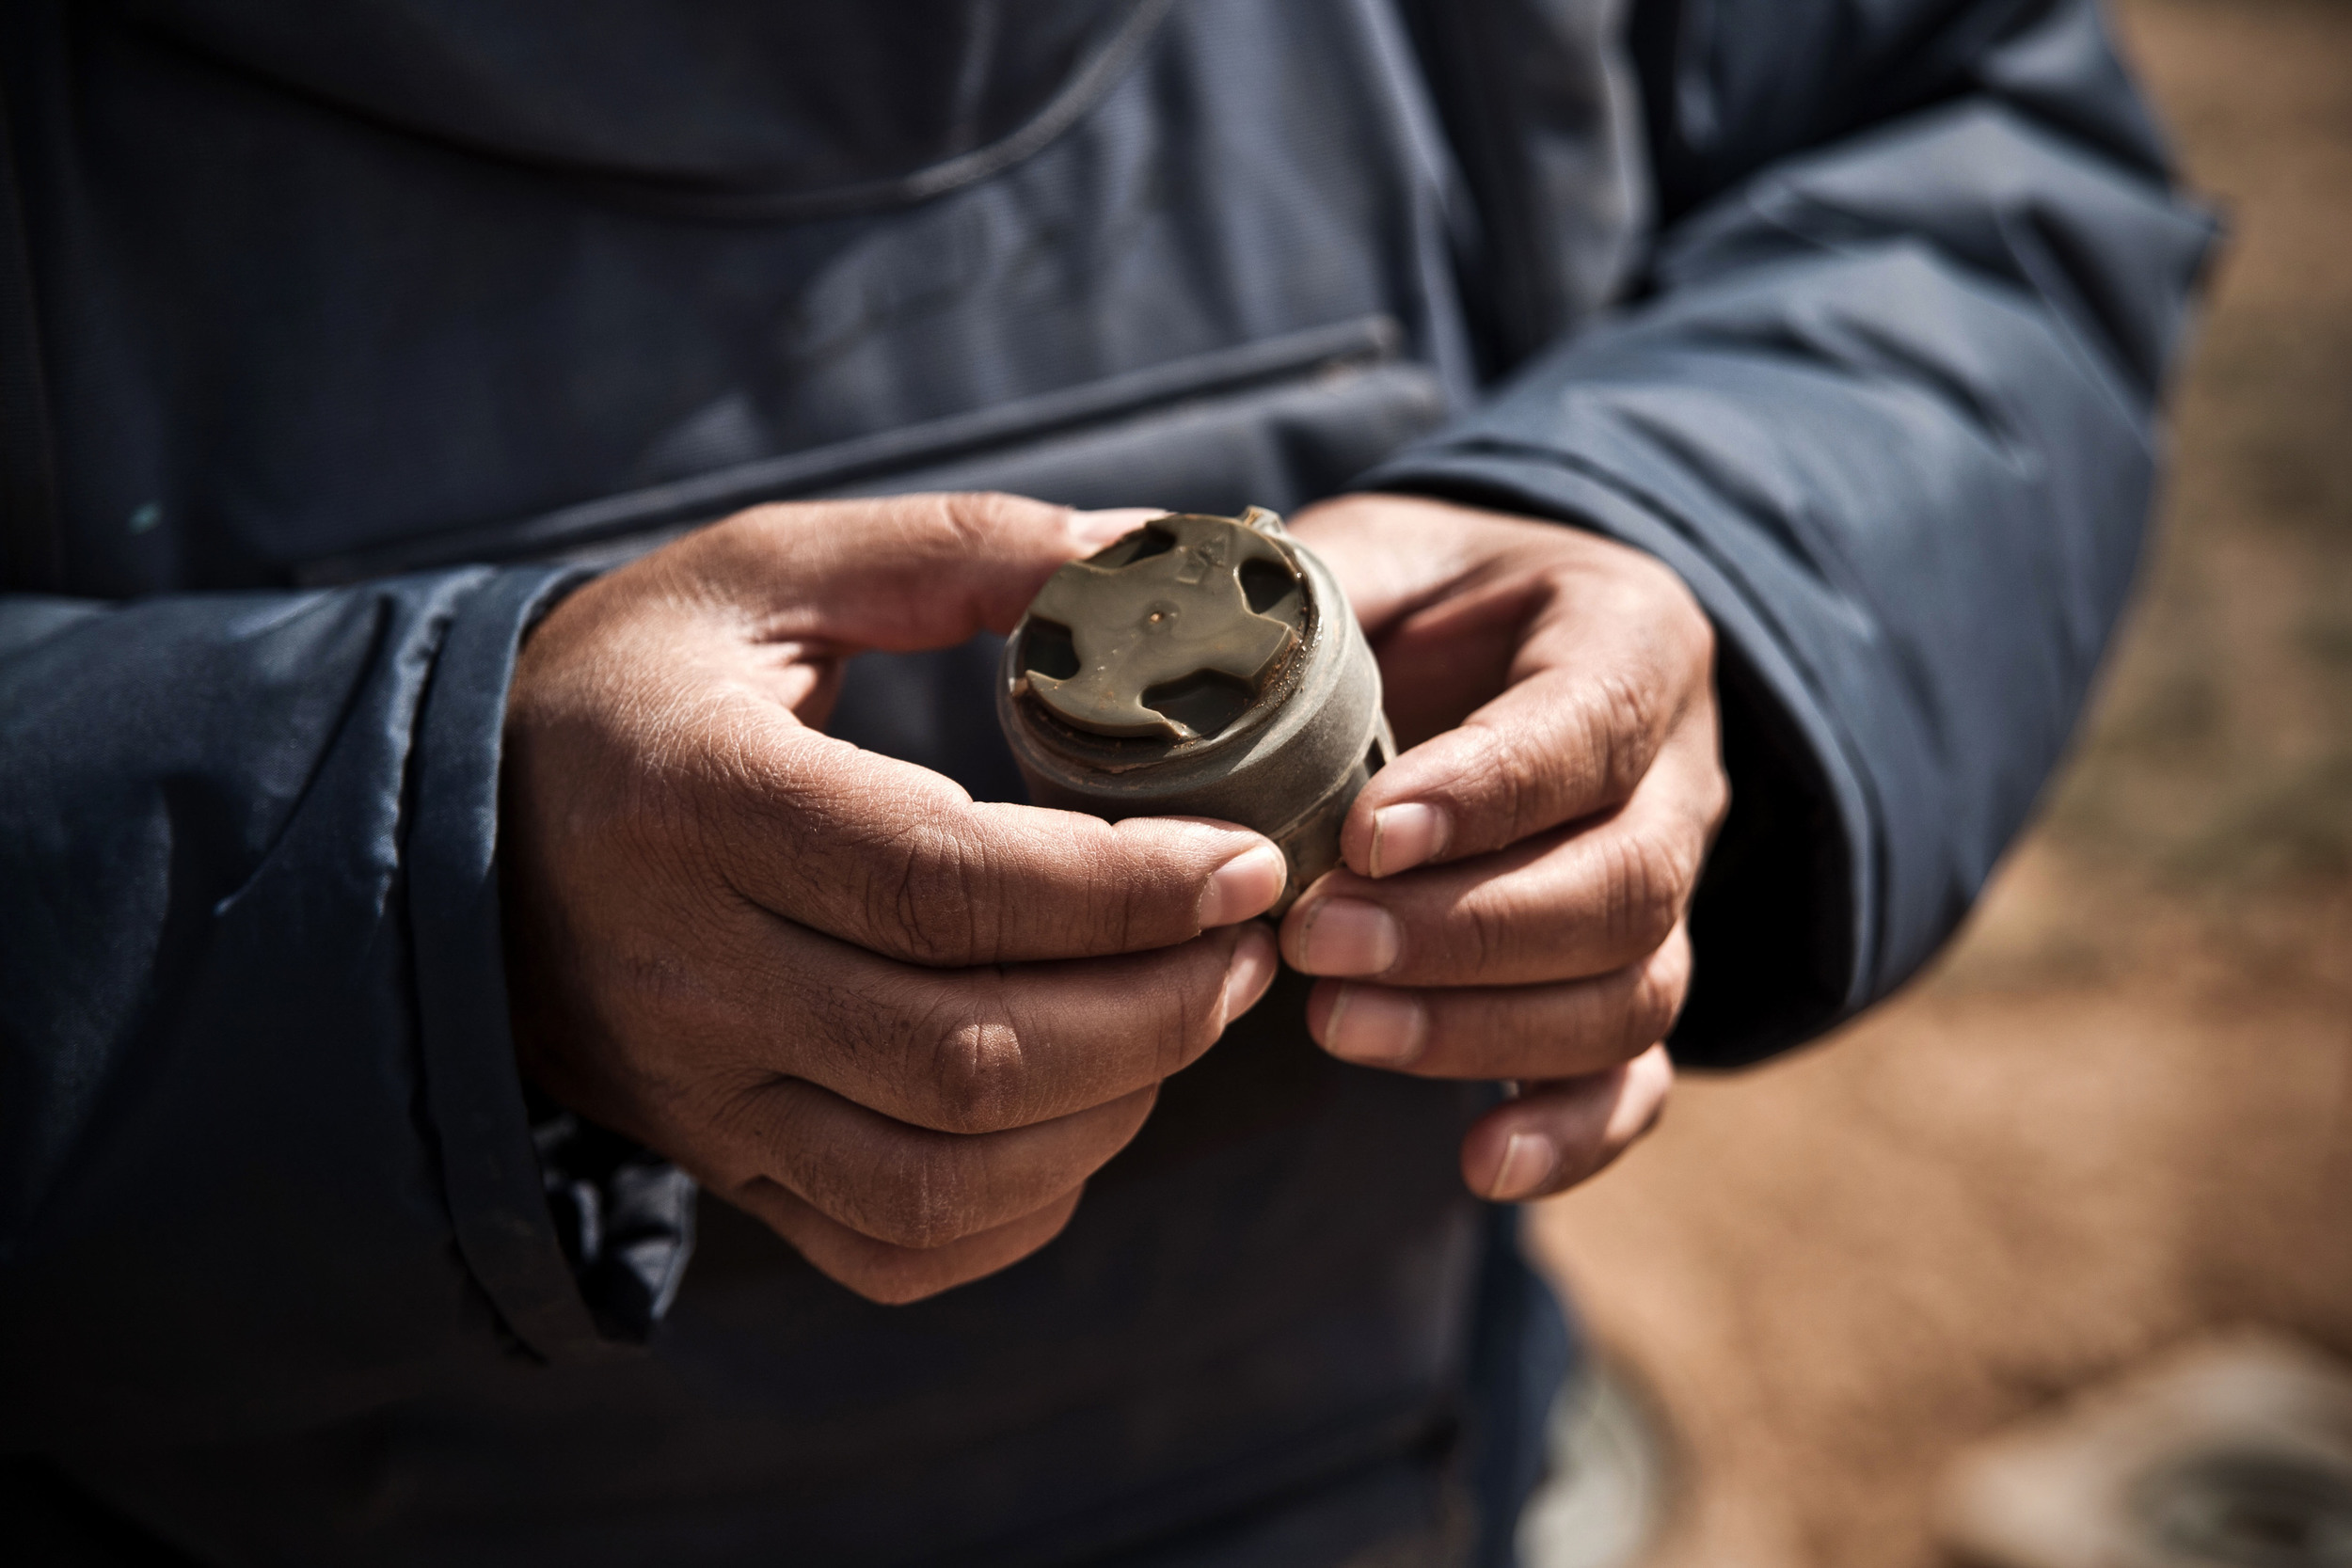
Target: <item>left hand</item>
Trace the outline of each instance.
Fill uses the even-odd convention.
[[[1343,865],[1312,884],[1281,924],[1281,950],[1294,968],[1325,977],[1310,1000],[1309,1025],[1324,1049],[1347,1061],[1437,1078],[1518,1081],[1523,1091],[1473,1125],[1460,1152],[1466,1184],[1490,1200],[1522,1200],[1558,1192],[1597,1172],[1657,1121],[1673,1078],[1663,1041],[1689,988],[1692,959],[1685,917],[1708,848],[1730,800],[1720,756],[1711,626],[1682,581],[1652,557],[1575,528],[1404,496],[1359,495],[1319,504],[1290,524],[1341,578],[1377,656],[1402,754],[1370,780],[1343,828]]]

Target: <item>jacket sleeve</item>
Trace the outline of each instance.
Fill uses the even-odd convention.
[[[1657,554],[1685,577],[1719,628],[1726,756],[1736,800],[1692,916],[1699,978],[1674,1046],[1702,1066],[1747,1061],[1816,1034],[1902,983],[1955,927],[2027,814],[2067,739],[2133,578],[2154,482],[2159,398],[2216,227],[2173,189],[2164,151],[2088,0],[1683,0],[1644,8],[1631,21],[1658,239],[1635,300],[1531,353],[1488,401],[1360,482],[1572,520]]]
[[[551,571],[470,569],[321,593],[188,594],[113,607],[23,595],[0,599],[0,1448],[189,1434],[327,1417],[427,1385],[548,1357],[596,1354],[601,1340],[552,1222],[508,1039],[493,862],[500,731],[517,638],[564,579]]]

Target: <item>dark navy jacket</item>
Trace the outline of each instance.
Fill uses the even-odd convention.
[[[2157,402],[2210,237],[2082,0],[6,0],[0,7],[0,1506],[88,1553],[168,1549],[205,1562],[1327,1562],[1497,1552],[1543,1392],[1544,1313],[1454,1169],[1476,1091],[1338,1066],[1303,1042],[1294,986],[1180,1079],[1057,1243],[1001,1275],[905,1309],[857,1300],[716,1205],[687,1267],[675,1173],[529,1102],[507,1041],[494,874],[501,701],[516,641],[567,574],[759,499],[990,484],[1080,504],[1285,508],[1352,484],[1432,493],[1592,528],[1656,553],[1688,579],[1720,628],[1734,811],[1696,910],[1699,987],[1675,1043],[1686,1063],[1738,1064],[1808,1037],[1901,983],[1959,921],[2061,751],[2131,579],[2153,483]],[[856,669],[842,731],[1009,794],[972,648]]]

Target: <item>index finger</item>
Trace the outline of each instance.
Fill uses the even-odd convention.
[[[1255,1006],[1279,967],[1271,938],[1262,927],[1217,933],[1160,952],[1096,959],[940,972],[906,966],[776,920],[731,956],[723,984],[704,987],[693,1020],[696,1036],[723,1047],[735,1064],[762,1077],[803,1079],[893,1121],[945,1133],[980,1136],[1060,1118],[1119,1100],[1183,1070],[1215,1044],[1230,1021]]]
[[[1152,514],[1146,510],[1083,512],[1010,494],[958,492],[771,503],[748,509],[685,537],[614,575],[663,580],[674,594],[729,604],[756,641],[773,645],[804,641],[834,648],[910,651],[952,646],[981,629],[1009,630],[1045,579],[1066,561],[1100,548]]]
[[[946,777],[803,728],[787,719],[746,755],[721,870],[741,895],[796,922],[908,963],[948,968],[1120,954],[1166,947],[1261,913],[1281,895],[1288,870],[1280,850],[1259,833],[1205,819],[1139,817],[1114,824],[1085,815],[1014,804],[978,802]]]
[[[1355,802],[1343,828],[1343,857],[1358,874],[1377,878],[1432,862],[1451,861],[1500,849],[1537,833],[1624,804],[1695,706],[1711,705],[1712,636],[1704,617],[1658,614],[1655,606],[1612,603],[1551,606],[1531,627],[1515,660],[1512,684],[1460,723],[1405,752],[1374,775]]]

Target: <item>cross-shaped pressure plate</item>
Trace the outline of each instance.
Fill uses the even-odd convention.
[[[1299,641],[1299,569],[1271,538],[1231,520],[1198,515],[1161,517],[1088,561],[1073,562],[1057,571],[1032,603],[1029,615],[1069,630],[1079,668],[1062,679],[1032,668],[1025,673],[1030,689],[1046,707],[1074,727],[1104,736],[1193,739],[1199,731],[1148,705],[1147,696],[1200,676],[1229,678],[1256,700]],[[1252,609],[1251,589],[1268,611]]]

